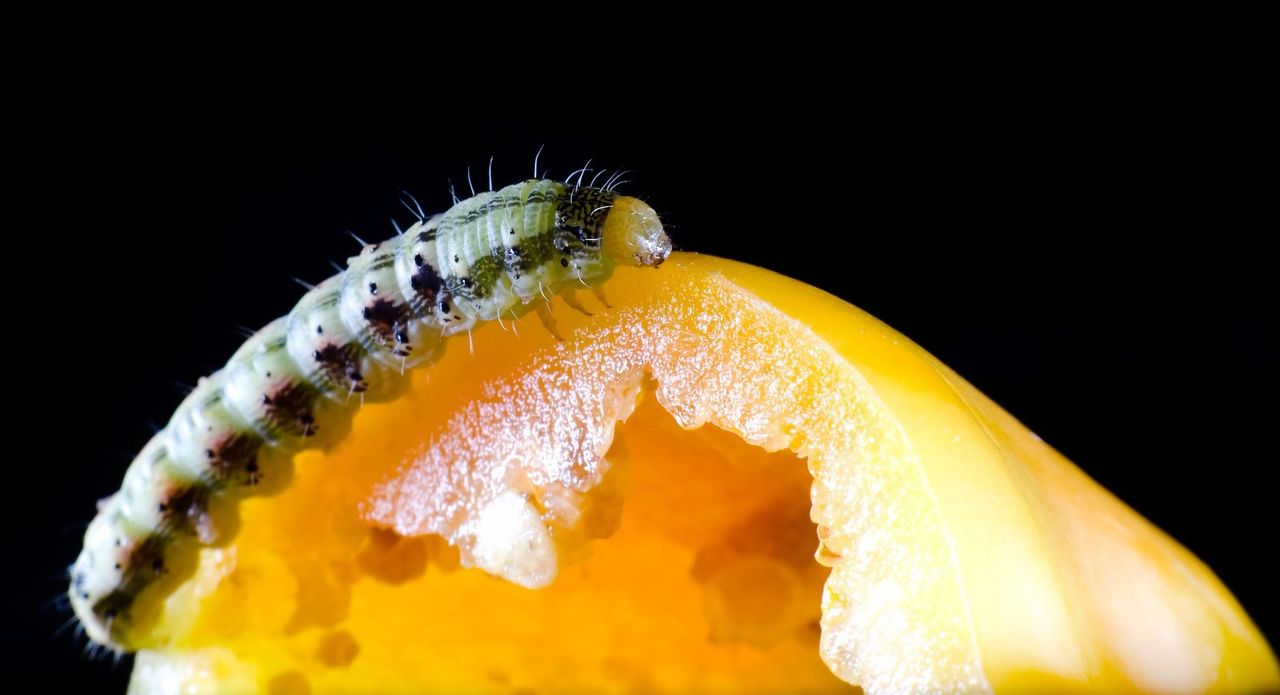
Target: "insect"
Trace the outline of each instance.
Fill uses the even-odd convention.
[[[414,202],[415,223],[390,240],[365,246],[344,270],[308,290],[291,312],[252,335],[221,370],[200,380],[163,429],[150,440],[128,468],[120,491],[102,502],[86,533],[83,549],[70,571],[70,602],[90,639],[123,652],[141,648],[135,627],[147,608],[138,596],[193,565],[198,547],[226,543],[235,533],[236,501],[287,484],[293,453],[340,439],[360,403],[390,400],[406,385],[405,370],[430,364],[440,356],[449,337],[470,331],[478,322],[516,318],[534,309],[554,334],[548,299],[578,286],[596,286],[608,278],[617,264],[657,267],[668,257],[672,244],[652,207],[635,198],[616,194],[611,184],[582,186],[582,172],[576,185],[536,178],[456,202],[448,211],[428,218]]]

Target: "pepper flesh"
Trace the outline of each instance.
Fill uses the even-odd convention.
[[[868,690],[1039,691],[1051,690],[1250,691],[1280,688],[1275,656],[1237,602],[1202,563],[1109,494],[953,372],[889,327],[839,299],[770,272],[705,256],[675,254],[660,271],[622,268],[606,288],[612,308],[589,317],[560,312],[562,344],[526,318],[510,333],[493,324],[475,333],[475,355],[457,349],[414,380],[405,398],[360,411],[350,435],[330,452],[298,455],[294,482],[282,495],[245,502],[240,535],[230,548],[204,550],[194,578],[155,602],[154,649],[139,656],[133,687],[165,691],[183,687],[280,692],[474,690],[840,691],[843,680]]]

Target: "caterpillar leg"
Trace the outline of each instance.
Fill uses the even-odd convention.
[[[587,316],[593,316],[593,313],[586,308],[579,298],[576,290],[568,290],[563,293],[563,297],[566,304],[572,308]]]
[[[603,288],[599,285],[592,288],[593,293],[606,309],[612,308],[604,293]]]
[[[535,309],[538,316],[544,326],[555,339],[562,341],[564,340],[563,336],[559,333],[554,315],[551,312],[549,304],[538,304]]]

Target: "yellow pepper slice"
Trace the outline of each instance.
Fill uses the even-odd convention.
[[[561,343],[531,319],[475,331],[473,352],[456,344],[395,403],[363,407],[347,437],[331,451],[299,454],[288,490],[243,504],[241,530],[232,546],[203,550],[195,575],[170,594],[154,596],[153,649],[139,654],[132,687],[163,692],[778,692],[907,691],[1252,691],[1280,689],[1276,658],[1245,612],[1205,565],[1102,488],[969,384],[905,337],[836,297],[767,271],[711,257],[677,253],[659,270],[621,269],[605,288],[612,307],[595,306],[591,317],[559,309]]]

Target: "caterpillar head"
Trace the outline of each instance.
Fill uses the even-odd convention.
[[[641,200],[627,196],[621,196],[615,199],[604,222],[603,233],[603,244],[605,251],[619,263],[628,263],[638,266],[656,267],[666,260],[672,249],[671,242],[654,210]]]

